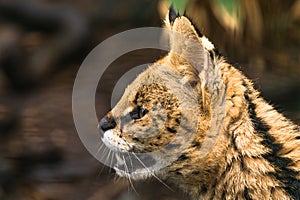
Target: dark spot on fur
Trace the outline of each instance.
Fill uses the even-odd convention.
[[[236,139],[233,135],[231,138],[231,143],[235,151],[238,151],[238,149],[236,145],[236,140],[235,142]]]
[[[210,50],[209,53],[211,59],[214,60],[215,59],[214,56],[214,51],[212,50]]]
[[[157,139],[160,140],[161,138],[161,136],[157,136]]]
[[[300,136],[296,136],[296,138],[294,139],[300,140]]]
[[[246,87],[247,89],[248,87],[247,83],[243,80],[242,82],[242,86]],[[248,89],[246,92],[249,94],[251,94],[251,91]],[[248,97],[249,97],[249,96],[248,95]]]
[[[269,193],[273,194],[275,192],[275,188],[273,186],[271,189],[271,192]]]
[[[134,141],[134,142],[143,144],[146,143],[142,140],[138,138],[135,137],[131,139]]]
[[[193,171],[192,173],[193,175],[197,175],[200,174],[200,171]]]
[[[170,115],[172,114],[168,112],[167,114],[167,118],[168,120],[172,120],[174,118]]]
[[[192,145],[192,147],[199,147],[201,145],[200,142],[196,141],[194,141]]]
[[[209,190],[208,189],[207,185],[203,185],[205,184],[201,185],[200,186],[200,192],[204,194],[205,193]]]
[[[244,171],[248,168],[247,167],[245,164],[243,159],[241,159],[241,164],[240,162],[241,166],[241,171]]]
[[[223,188],[223,190],[221,198],[222,200],[226,200],[226,192]]]
[[[232,162],[228,164],[225,169],[222,173],[221,176],[215,179],[213,185],[212,183],[212,188],[216,188],[219,182],[225,178],[226,174],[228,174],[228,173],[230,170],[232,166],[233,162]],[[215,190],[213,190],[212,194],[209,199],[214,199],[215,194]]]
[[[266,160],[276,168],[276,172],[269,174],[273,176],[283,184],[283,189],[294,199],[300,199],[300,181],[297,177],[299,173],[288,168],[293,165],[293,160],[288,158],[284,158],[279,155],[279,151],[283,148],[281,144],[276,142],[275,138],[271,135],[270,135],[269,131],[271,127],[261,118],[257,116],[256,111],[256,105],[252,101],[250,97],[251,91],[250,93],[249,89],[245,92],[244,96],[247,101],[248,105],[248,110],[249,116],[253,124],[255,131],[255,133],[259,135],[263,139],[262,144],[267,147],[272,151],[263,155]]]
[[[174,129],[170,127],[168,127],[166,128],[168,132],[172,133],[176,133],[177,131]]]
[[[182,175],[181,170],[184,168],[178,168],[173,171],[171,171],[178,175]]]
[[[251,200],[253,199],[249,196],[249,192],[247,186],[244,190],[244,198],[247,200]]]
[[[181,161],[183,161],[188,159],[188,157],[184,154],[183,154],[176,160]]]
[[[178,171],[176,171],[177,176],[178,175],[182,175],[182,173]]]

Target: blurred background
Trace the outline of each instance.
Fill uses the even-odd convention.
[[[135,200],[142,199],[177,200],[187,198],[168,189],[158,181],[152,180],[145,183],[134,183],[136,192],[126,181],[116,178],[113,171],[102,165],[89,154],[78,138],[73,121],[71,100],[73,83],[80,64],[91,50],[102,41],[111,36],[127,29],[150,26],[161,26],[170,1],[166,0],[71,0],[0,0],[0,200],[36,199],[47,200],[61,199],[114,200]],[[233,64],[247,74],[254,82],[265,98],[289,118],[300,125],[300,0],[250,0],[190,0],[186,6],[186,13],[198,27]],[[146,49],[127,53],[116,60],[106,71],[100,82],[96,97],[96,106],[99,119],[110,109],[110,98],[115,83],[127,71],[135,66],[157,60],[166,53],[158,50]]]

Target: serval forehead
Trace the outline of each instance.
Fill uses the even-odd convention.
[[[182,74],[181,76],[180,73],[168,66],[163,64],[154,64],[137,76],[137,78],[128,86],[127,90],[135,91],[143,85],[160,84],[164,85],[167,87],[171,85],[169,84],[174,84],[174,82],[178,81],[182,78]]]
[[[145,70],[138,75],[133,81],[132,83],[127,86],[121,98],[111,111],[116,116],[126,110],[130,109],[132,105],[132,103],[135,99],[137,93],[142,92],[141,90],[145,90],[149,86],[150,88],[153,84],[157,84],[165,86],[166,88],[170,88],[176,84],[176,80],[178,82],[180,78],[180,74],[170,67],[166,65],[154,63],[154,64],[150,66]]]
[[[133,102],[135,101],[136,95],[137,93],[141,92],[143,93],[148,91],[149,92],[153,90],[149,89],[155,84],[159,85],[167,89],[168,91],[181,89],[182,80],[183,76],[178,72],[167,65],[155,63],[153,65],[148,67],[146,70],[139,74],[135,80],[130,84],[127,87],[119,101],[112,110],[115,115],[129,109],[133,106]]]

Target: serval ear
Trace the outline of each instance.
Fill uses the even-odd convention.
[[[218,56],[216,56],[215,49],[214,45],[204,36],[196,29],[188,18],[184,16],[180,16],[171,8],[166,18],[166,26],[170,31],[170,51],[169,56],[173,66],[177,67],[179,71],[185,71],[183,70],[191,71],[191,68],[197,72],[197,74],[201,81],[202,92],[207,91],[209,92],[210,99],[209,100],[210,104],[215,104],[219,102],[221,98],[224,98],[225,87],[222,80],[221,74],[218,68]],[[205,103],[208,99],[204,99],[203,99]],[[205,94],[201,96],[205,98]]]

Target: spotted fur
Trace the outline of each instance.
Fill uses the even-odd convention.
[[[105,118],[101,120],[100,126],[104,132],[104,143],[120,151],[131,152],[150,152],[164,147],[174,139],[181,123],[195,119],[199,121],[194,140],[187,148],[180,152],[180,156],[169,165],[156,171],[136,173],[126,173],[126,170],[116,169],[119,175],[134,179],[144,179],[153,175],[157,176],[176,186],[190,195],[192,199],[244,199],[248,200],[275,199],[281,200],[300,199],[300,128],[287,119],[264,100],[260,96],[259,92],[255,90],[251,81],[245,77],[242,73],[227,62],[217,51],[212,43],[195,29],[188,18],[170,12],[166,20],[166,27],[170,30],[185,36],[186,40],[170,37],[171,51],[167,56],[155,63],[137,77],[133,83],[129,85],[120,101]],[[213,109],[221,103],[224,105],[224,110],[219,112],[217,122],[220,126],[218,138],[215,145],[208,154],[203,157],[199,156],[206,136],[211,129],[213,117]],[[179,137],[168,150],[178,153],[178,149],[183,139]],[[184,106],[196,111],[188,114],[182,113]],[[190,46],[187,41],[193,38],[194,44]],[[156,135],[146,135],[155,131]],[[194,63],[189,63],[186,58]],[[173,91],[180,95],[174,95]],[[195,116],[197,109],[199,113]]]

